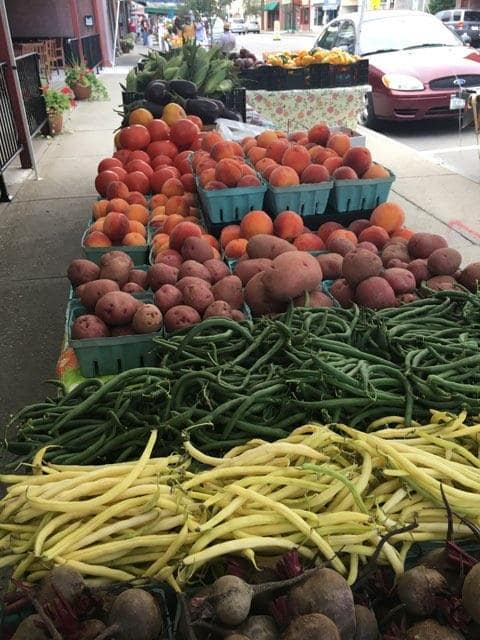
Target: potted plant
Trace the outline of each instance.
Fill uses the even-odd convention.
[[[65,82],[72,90],[77,100],[89,99],[96,100],[104,100],[108,99],[108,92],[103,82],[98,77],[93,70],[80,63],[76,63],[67,67],[65,73]]]
[[[128,34],[120,39],[120,46],[122,53],[128,53],[133,50],[134,46],[134,38],[133,34]]]
[[[49,119],[49,125],[52,136],[62,132],[63,126],[63,114],[67,111],[76,106],[73,93],[70,88],[65,86],[61,89],[50,88],[48,84],[41,87],[46,106]]]

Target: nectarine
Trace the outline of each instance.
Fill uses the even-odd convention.
[[[290,167],[286,166],[280,166],[275,168],[270,175],[269,181],[272,186],[279,187],[295,186],[300,184],[300,181],[298,173]]]
[[[255,235],[261,234],[265,234],[269,235],[273,234],[273,223],[269,215],[263,211],[257,211],[253,210],[246,214],[242,219],[240,225],[240,233],[242,237],[248,239]]]
[[[291,211],[284,211],[276,216],[273,223],[274,233],[276,236],[285,240],[291,241],[303,233],[304,223],[303,218],[298,213]]]

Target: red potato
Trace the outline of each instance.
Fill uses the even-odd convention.
[[[394,268],[388,268],[381,274],[391,286],[396,294],[412,293],[416,286],[416,281],[414,275],[408,269],[392,267]]]
[[[320,254],[316,258],[320,265],[322,271],[322,275],[324,280],[334,280],[341,277],[342,273],[343,256],[340,254],[330,252],[332,253]]]
[[[196,310],[186,305],[179,305],[171,308],[166,312],[164,319],[164,324],[165,328],[169,333],[183,328],[191,326],[200,322],[201,318]]]
[[[121,259],[113,259],[108,264],[101,267],[99,275],[100,279],[107,279],[115,281],[121,287],[129,281],[129,276],[131,269],[130,265]]]
[[[451,290],[455,289],[457,284],[456,280],[452,276],[446,275],[438,275],[428,279],[425,284],[429,288],[435,290]]]
[[[77,293],[79,294],[81,303],[89,310],[94,310],[96,304],[99,299],[107,293],[110,292],[119,291],[118,283],[112,280],[104,279],[100,279],[83,284],[81,290]]]
[[[129,274],[129,282],[136,283],[144,289],[148,288],[148,275],[146,271],[139,269],[132,269]]]
[[[354,299],[354,289],[350,285],[344,278],[340,278],[333,283],[330,289],[331,295],[335,298],[342,308],[348,308],[352,307]]]
[[[447,241],[441,236],[434,234],[426,233],[420,232],[422,233],[416,233],[408,240],[408,251],[412,259],[419,258],[427,258],[437,249],[447,247]]]
[[[199,262],[192,260],[186,260],[181,266],[178,272],[178,278],[179,280],[185,277],[195,277],[203,280],[211,284],[212,278],[209,269]]]
[[[109,251],[101,256],[100,263],[100,267],[108,266],[112,262],[117,260],[121,260],[128,264],[132,268],[134,267],[133,262],[129,255],[122,251]]]
[[[431,276],[430,272],[429,272],[426,259],[416,259],[411,261],[407,267],[407,268],[414,276],[416,281],[416,285],[419,286],[423,282],[429,279]]]
[[[206,284],[211,289],[211,285],[206,281],[200,278],[193,276],[185,276],[177,281],[176,286],[183,294],[184,287],[188,285],[197,283],[201,286]]]
[[[267,258],[272,260],[283,253],[293,251],[297,251],[294,245],[285,240],[266,234],[258,234],[249,239],[247,246],[247,253],[250,258]]]
[[[211,317],[221,317],[232,318],[232,309],[230,305],[226,302],[221,300],[216,300],[207,307],[203,315],[203,319]]]
[[[183,303],[183,293],[176,287],[169,284],[164,284],[154,293],[154,302],[163,314],[164,314],[171,308],[179,305]]]
[[[245,314],[241,311],[236,309],[232,309],[231,311],[231,315],[232,319],[237,321],[240,322],[245,320]]]
[[[214,295],[211,289],[207,284],[203,283],[202,285],[194,284],[187,284],[183,289],[183,303],[195,309],[202,316],[207,307],[215,301]]]
[[[413,302],[419,299],[418,295],[414,293],[404,293],[406,294],[397,295],[397,299],[398,303],[403,304],[405,304]]]
[[[354,242],[348,238],[342,237],[330,237],[327,239],[326,246],[327,250],[333,253],[337,253],[344,256],[351,251],[355,250],[356,246]]]
[[[258,258],[254,259],[247,259],[240,262],[235,266],[234,274],[239,277],[244,287],[250,279],[257,273],[264,271],[272,265],[272,260],[265,258]]]
[[[377,246],[372,243],[367,241],[363,241],[358,243],[356,248],[358,249],[362,249],[370,251],[376,254],[380,253],[379,252]]]
[[[132,320],[138,308],[142,303],[137,300],[127,293],[119,291],[113,291],[106,294],[99,299],[95,307],[95,314],[104,321],[107,325],[114,326],[129,324]]]
[[[132,325],[135,332],[142,334],[151,333],[159,331],[162,325],[163,319],[162,314],[159,308],[153,304],[142,304],[136,311],[132,321]]]
[[[381,277],[376,276],[372,276],[360,282],[355,290],[355,298],[357,303],[361,306],[373,309],[379,309],[392,307],[396,306],[396,299],[394,290],[387,280]]]
[[[145,291],[145,289],[136,283],[134,282],[127,282],[126,284],[121,287],[121,291],[125,292],[130,294],[141,293]]]
[[[299,296],[305,291],[311,291],[317,288],[322,279],[322,272],[319,262],[311,255],[302,251],[295,251],[282,254],[274,259],[271,267],[264,272],[263,283],[269,295],[274,299],[285,302]]]
[[[427,266],[429,271],[434,275],[453,275],[456,273],[460,266],[462,258],[460,254],[456,249],[446,247],[434,250],[428,258]]]
[[[214,258],[214,254],[213,249],[209,242],[202,238],[191,236],[186,239],[183,244],[181,250],[181,254],[184,260],[193,260],[202,264]]]
[[[260,272],[252,277],[247,284],[245,288],[245,300],[251,310],[253,316],[256,317],[264,315],[276,314],[284,312],[287,307],[287,303],[281,302],[272,298],[267,292],[263,282],[263,278],[266,272]]]
[[[227,276],[230,275],[230,271],[225,263],[221,260],[214,258],[204,262],[203,266],[207,268],[211,275],[212,283],[215,283]]]
[[[331,298],[326,294],[317,290],[315,290],[310,292],[306,292],[297,298],[293,299],[293,303],[295,307],[306,307],[310,308],[329,307],[333,307],[333,302]]]
[[[157,263],[148,268],[148,283],[150,287],[154,292],[164,284],[175,284],[179,278],[179,269],[162,263]]]
[[[458,282],[463,286],[473,292],[476,292],[480,284],[480,262],[476,262],[469,265],[464,269],[461,272],[458,277]]]
[[[395,268],[406,269],[408,268],[409,263],[403,261],[397,258],[394,258],[391,260],[385,265],[387,269]]]
[[[393,259],[397,259],[405,263],[410,263],[410,256],[405,243],[392,240],[386,244],[382,250],[381,255],[384,266],[388,266]]]
[[[71,338],[76,340],[108,337],[110,334],[108,327],[100,318],[92,314],[86,314],[78,317],[73,323],[71,329]]]
[[[67,271],[67,276],[73,287],[98,279],[100,271],[100,267],[92,261],[84,259],[74,259],[70,264]]]
[[[342,267],[342,275],[349,283],[353,287],[357,286],[360,282],[370,277],[379,275],[383,269],[382,261],[379,256],[369,251],[362,249],[357,249],[348,253],[344,257]]]
[[[163,251],[155,256],[155,263],[165,264],[172,267],[179,269],[183,262],[183,259],[180,253],[174,250],[168,249]]]
[[[361,232],[372,224],[369,219],[359,219],[351,222],[349,226],[348,225],[348,230],[350,230],[358,236]]]
[[[244,303],[244,295],[242,282],[238,276],[234,275],[231,275],[224,278],[213,285],[212,290],[215,300],[221,300],[226,302],[230,305],[232,309],[241,309]]]

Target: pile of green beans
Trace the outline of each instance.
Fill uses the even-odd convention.
[[[196,446],[207,452],[221,452],[255,437],[271,440],[285,437],[298,425],[313,421],[346,423],[363,429],[374,419],[390,415],[403,415],[407,421],[427,417],[430,408],[458,412],[463,409],[475,416],[480,410],[480,296],[462,291],[445,291],[402,307],[375,312],[364,309],[291,309],[282,316],[240,323],[222,318],[212,318],[176,335],[155,340],[160,366],[130,370],[111,378],[107,383],[89,379],[68,393],[61,389],[58,398],[22,409],[7,428],[18,428],[17,440],[6,443],[9,450],[27,460],[40,448],[49,444],[44,459],[64,464],[101,463],[135,459],[142,451],[152,428],[160,429],[154,455],[165,455],[180,446],[186,430]]]

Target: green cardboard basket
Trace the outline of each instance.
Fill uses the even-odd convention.
[[[147,334],[142,334],[102,338],[75,340],[71,338],[71,327],[75,319],[82,315],[90,313],[79,301],[73,299],[68,302],[66,332],[69,346],[73,347],[84,377],[95,377],[105,375],[114,375],[133,368],[149,366],[155,366],[157,359],[154,352],[153,338],[163,335],[163,331]],[[143,301],[149,303],[153,302],[153,296],[149,294],[143,294]]]
[[[111,251],[122,251],[130,256],[135,266],[144,265],[148,263],[149,251],[149,236],[147,236],[147,244],[143,246],[118,246],[96,247],[85,247],[84,242],[90,225],[88,225],[82,237],[81,245],[86,258],[98,264],[99,264],[102,255]]]
[[[202,207],[207,214],[210,221],[215,224],[220,223],[233,223],[240,222],[243,217],[250,211],[255,210],[263,210],[264,198],[267,187],[263,180],[261,185],[257,187],[249,187],[231,188],[212,191],[207,191],[202,188],[197,180],[197,188]]]
[[[338,213],[345,213],[355,211],[359,211],[372,210],[380,204],[387,201],[391,187],[395,179],[395,175],[389,170],[390,177],[371,179],[349,180],[335,180],[333,189],[330,195],[329,205]]]
[[[274,187],[269,184],[266,196],[266,211],[273,216],[287,210],[293,211],[302,216],[322,215],[325,211],[333,185],[333,181],[313,184],[302,184],[297,186],[287,187]]]

